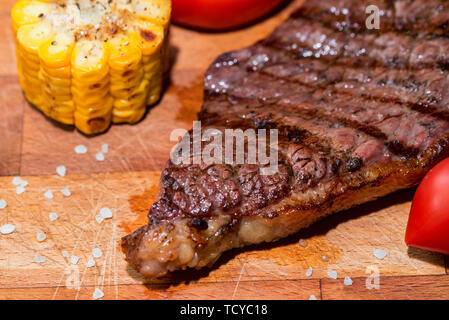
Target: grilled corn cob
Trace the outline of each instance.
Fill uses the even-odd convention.
[[[12,11],[12,26],[15,36],[19,81],[27,99],[47,116],[65,124],[73,125],[85,134],[94,134],[104,132],[113,123],[136,123],[144,116],[147,106],[156,103],[161,96],[164,74],[167,69],[168,53],[168,32],[171,8],[171,0],[18,0]]]

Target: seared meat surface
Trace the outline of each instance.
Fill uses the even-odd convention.
[[[221,55],[210,67],[205,76],[205,102],[199,115],[204,131],[212,128],[222,132],[228,129],[278,129],[278,171],[268,175],[262,173],[266,164],[212,164],[203,162],[196,164],[175,164],[170,160],[162,173],[159,198],[151,207],[148,224],[122,240],[122,247],[130,264],[147,277],[161,277],[172,271],[189,268],[199,268],[212,265],[224,251],[252,244],[278,240],[310,225],[323,217],[417,184],[431,167],[449,155],[449,126],[449,38],[449,3],[441,0],[412,1],[404,0],[367,1],[353,0],[309,1],[265,39],[250,47]],[[381,9],[380,30],[367,30],[365,26],[365,8],[373,3]]]

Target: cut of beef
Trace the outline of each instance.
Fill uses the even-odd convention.
[[[394,1],[326,0],[309,1],[269,36],[251,47],[221,55],[209,68],[205,77],[205,101],[199,116],[204,132],[211,128],[222,134],[227,129],[278,129],[278,171],[267,175],[263,173],[266,163],[244,163],[214,164],[202,162],[195,164],[174,164],[170,160],[162,173],[159,199],[151,206],[148,224],[123,239],[122,245],[128,261],[143,274],[149,277],[160,277],[174,270],[211,266],[225,250],[280,239],[308,226],[326,216],[417,184],[429,169],[449,154],[449,98],[448,81],[449,51],[448,26],[449,10],[447,1],[436,0],[418,1],[398,0]],[[382,13],[380,30],[366,30],[364,25],[365,9],[368,4],[378,5]],[[203,151],[211,141],[202,144]]]

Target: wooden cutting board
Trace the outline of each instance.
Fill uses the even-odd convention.
[[[157,193],[159,175],[174,143],[168,138],[174,128],[190,128],[202,102],[202,77],[208,65],[221,53],[249,45],[269,34],[302,1],[293,1],[268,19],[243,30],[221,34],[201,33],[173,26],[171,54],[173,65],[171,83],[160,104],[152,109],[140,124],[133,126],[125,125],[112,127],[107,133],[93,138],[88,138],[75,131],[66,131],[54,125],[24,101],[18,82],[15,64],[13,35],[10,30],[10,13],[14,0],[1,0],[0,5],[0,124],[0,198],[7,201],[8,207],[0,211],[0,225],[14,224],[17,230],[9,235],[0,235],[0,299],[92,299],[95,288],[103,290],[105,299],[307,299],[312,295],[319,299],[373,298],[380,299],[434,298],[449,299],[449,277],[444,256],[406,247],[403,240],[413,190],[403,191],[380,200],[331,217],[307,230],[282,241],[229,252],[210,270],[182,272],[158,281],[147,281],[125,263],[118,239],[146,223],[146,214]],[[12,183],[13,176],[20,176],[29,182],[25,193],[18,195]],[[94,218],[102,207],[110,207],[114,218],[98,223]],[[108,143],[110,149],[104,162],[96,162],[95,155],[104,143]],[[89,268],[87,264],[95,247],[101,249],[102,256],[95,259],[96,265]],[[75,155],[74,147],[80,144],[88,146],[87,154]],[[59,164],[67,167],[67,174],[64,178],[55,174]],[[372,254],[377,249],[385,250],[388,254],[382,261]],[[37,232],[46,233],[46,241],[37,242]],[[47,190],[52,190],[54,198],[49,200],[43,196]],[[72,196],[63,196],[60,189],[68,187]],[[328,276],[329,270],[338,272],[336,281]],[[58,213],[58,220],[50,221],[49,212]],[[344,285],[344,277],[351,277],[353,285]],[[46,258],[44,263],[35,263],[36,256]],[[373,280],[377,273],[380,277],[378,288]],[[71,256],[79,258],[77,265],[71,263]],[[314,272],[308,277],[305,273],[311,266]]]

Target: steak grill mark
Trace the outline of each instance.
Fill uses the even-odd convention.
[[[413,155],[429,146],[433,142],[434,138],[446,130],[448,123],[433,116],[419,113],[400,104],[391,103],[382,103],[363,99],[364,92],[360,93],[361,98],[355,98],[350,91],[358,93],[357,86],[351,85],[352,89],[336,85],[332,85],[333,90],[329,92],[313,88],[312,84],[305,82],[306,86],[299,85],[303,80],[298,77],[286,76],[279,77],[269,74],[269,78],[263,77],[263,67],[255,69],[257,73],[251,72],[245,74],[242,68],[237,69],[237,63],[230,67],[220,67],[212,79],[212,85],[206,80],[206,88],[211,95],[217,75],[220,80],[231,76],[233,86],[227,85],[225,94],[235,100],[240,99],[266,99],[279,109],[277,114],[292,113],[306,113],[322,118],[337,117],[346,124],[379,138],[388,140],[387,143],[395,154]],[[255,103],[256,107],[241,109],[237,112],[247,117],[264,107],[263,103],[259,104]],[[221,104],[215,108],[210,103],[206,103],[204,109],[208,112],[222,113]],[[229,104],[227,108],[230,112],[242,105]],[[296,90],[287,85],[283,85],[281,81],[292,82]],[[329,70],[331,83],[336,82],[337,77],[332,76],[333,72]],[[242,83],[237,79],[248,79],[247,83]],[[308,67],[305,71],[313,71]],[[268,88],[261,92],[260,88]],[[314,77],[322,80],[321,76]],[[222,71],[227,75],[221,75]],[[386,101],[385,96],[381,100]],[[326,83],[320,85],[325,87]],[[299,89],[300,93],[296,93]]]

